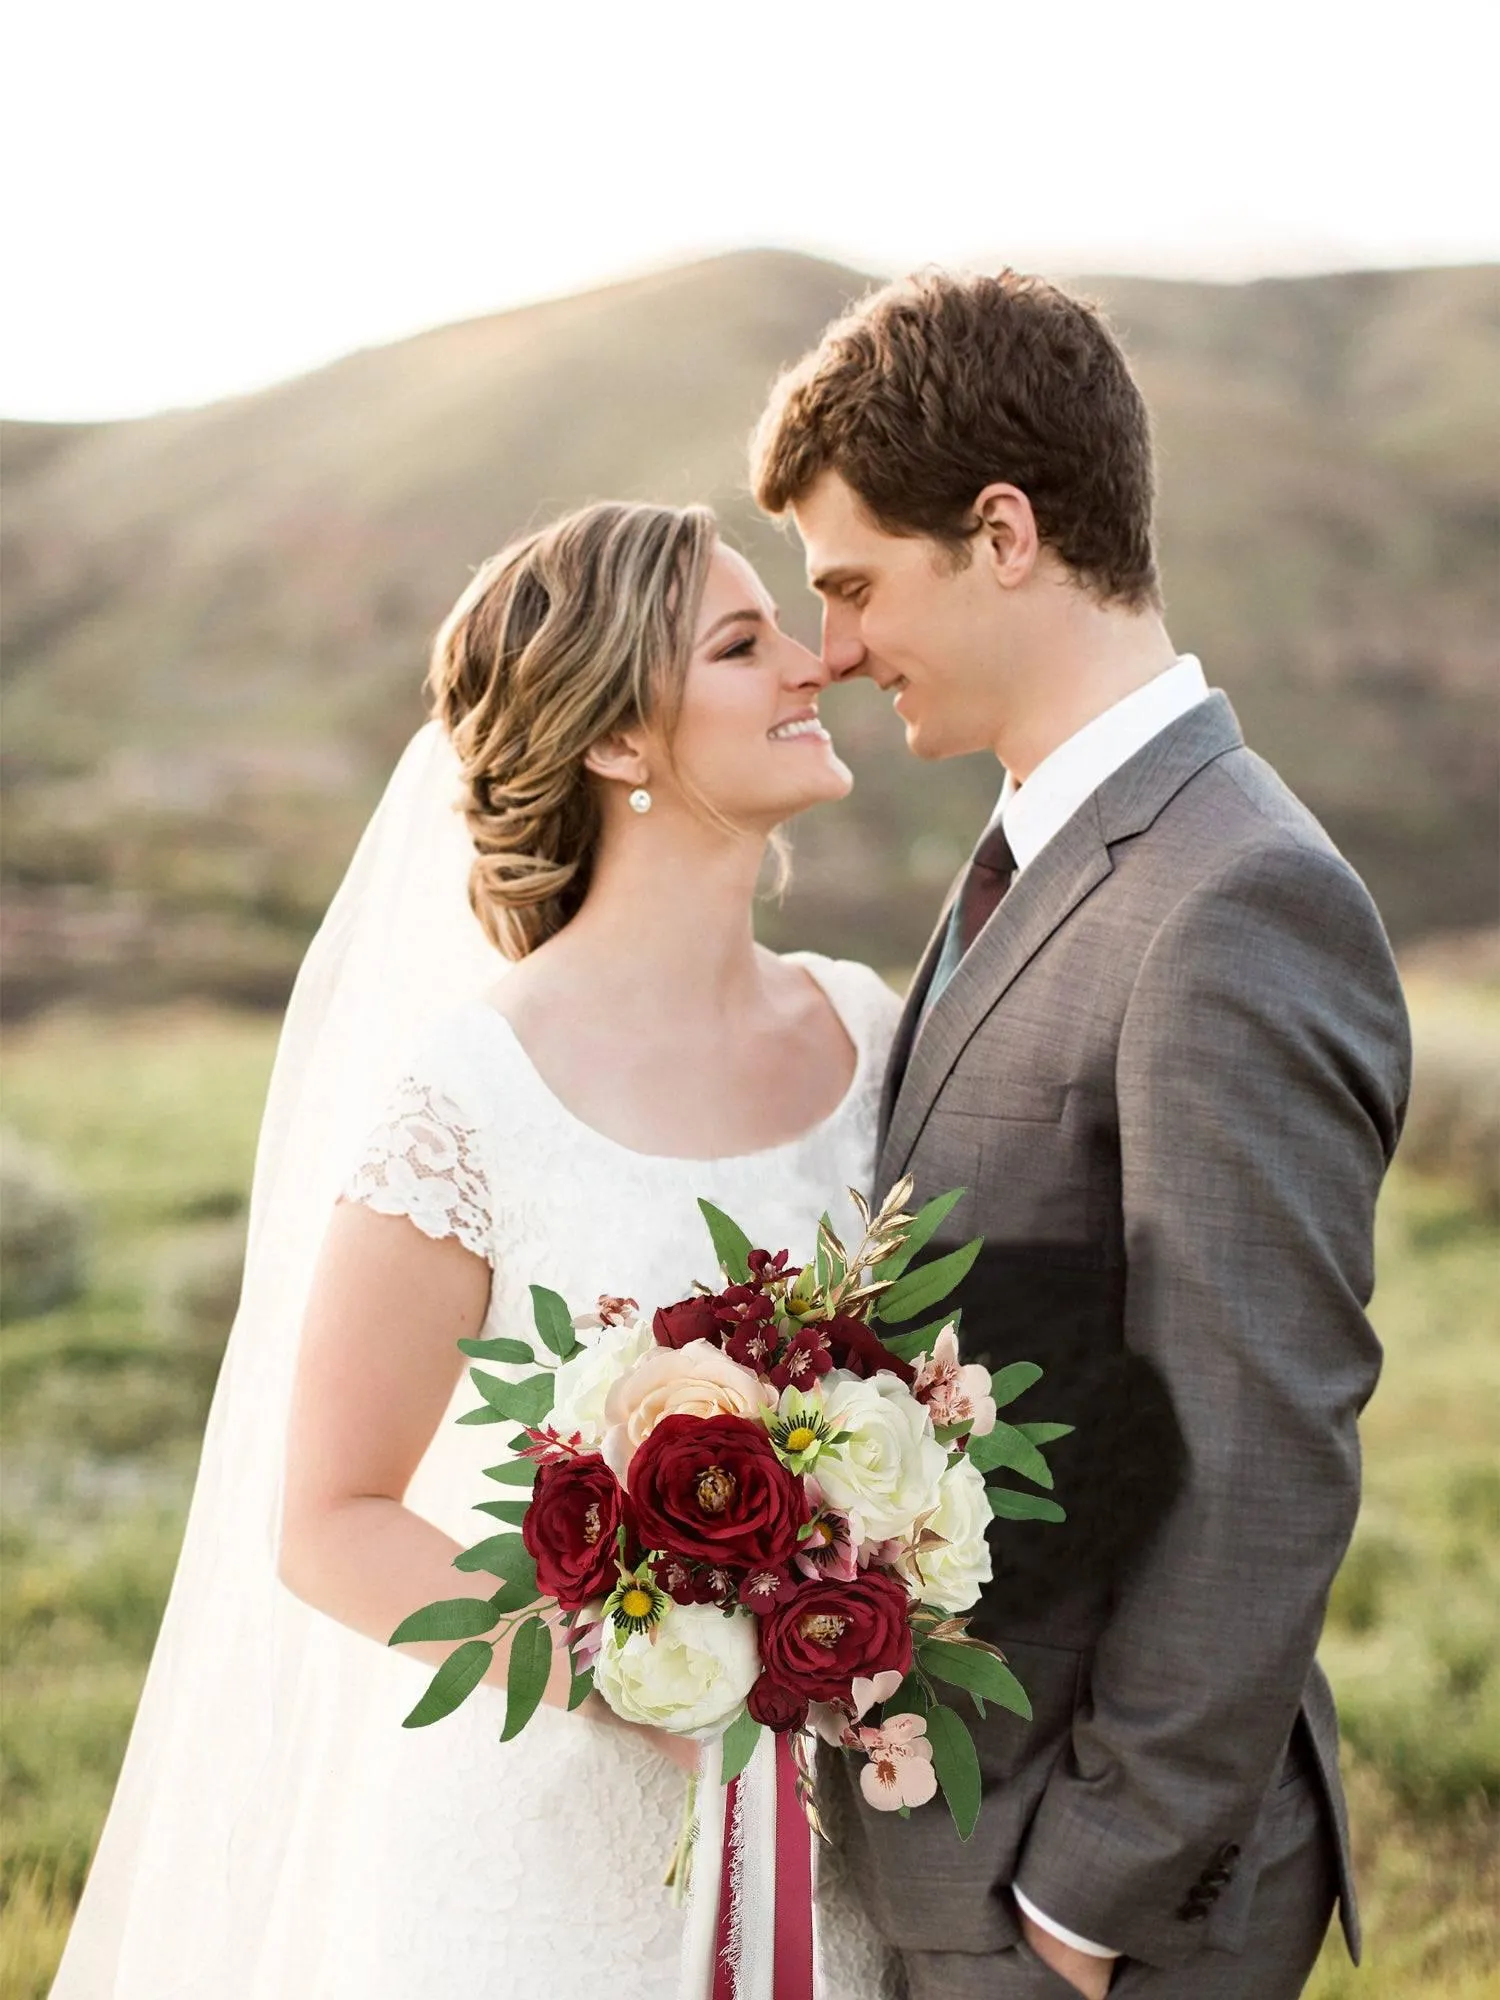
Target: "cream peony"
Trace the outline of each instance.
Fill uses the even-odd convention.
[[[547,1420],[564,1438],[580,1432],[586,1443],[597,1448],[606,1431],[605,1400],[612,1385],[656,1345],[650,1325],[641,1319],[628,1319],[623,1322],[599,1326],[595,1332],[579,1328],[581,1350],[556,1370],[553,1408]]]
[[[596,1687],[612,1709],[625,1720],[688,1735],[713,1732],[729,1723],[761,1672],[755,1615],[741,1611],[728,1616],[715,1605],[673,1605],[653,1631],[623,1636],[608,1628],[594,1665]]]
[[[919,1560],[922,1583],[911,1586],[923,1602],[952,1613],[968,1611],[977,1600],[981,1586],[992,1579],[992,1559],[985,1532],[993,1518],[982,1475],[966,1456],[959,1457],[939,1480],[937,1509],[923,1526],[944,1539],[943,1545],[922,1550]]]
[[[822,1378],[824,1413],[832,1430],[851,1433],[836,1449],[824,1448],[817,1460],[817,1476],[826,1502],[840,1510],[857,1509],[865,1536],[872,1541],[909,1537],[916,1519],[936,1506],[940,1481],[949,1454],[935,1438],[927,1413],[897,1376],[884,1370],[865,1380],[836,1371]]]
[[[675,1349],[655,1345],[610,1389],[606,1399],[603,1456],[623,1483],[633,1454],[662,1418],[673,1414],[705,1418],[729,1414],[759,1422],[776,1401],[773,1387],[752,1371],[731,1360],[709,1340],[697,1339]]]

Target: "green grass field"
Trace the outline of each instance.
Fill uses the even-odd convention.
[[[170,1574],[225,1317],[223,1271],[241,1211],[276,1030],[269,1019],[189,1008],[107,1019],[60,1012],[8,1033],[3,1068],[5,1124],[48,1151],[85,1202],[90,1221],[87,1288],[71,1304],[0,1327],[0,1430],[5,1456],[3,1559],[3,1843],[0,1847],[0,1995],[35,2000],[45,1993],[111,1788]],[[1386,1375],[1366,1420],[1367,1499],[1359,1531],[1335,1593],[1323,1652],[1344,1714],[1369,1940],[1366,1969],[1355,1976],[1331,1940],[1310,1991],[1316,2000],[1476,2000],[1500,1988],[1500,1560],[1500,1254],[1493,1225],[1468,1181],[1398,1171],[1383,1204],[1376,1320],[1387,1349]]]

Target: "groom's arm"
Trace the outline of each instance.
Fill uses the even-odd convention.
[[[1403,1116],[1409,1064],[1405,1009],[1382,929],[1362,885],[1334,856],[1282,846],[1237,857],[1174,911],[1147,952],[1122,1031],[1117,1072],[1127,1273],[1125,1342],[1160,1372],[1173,1402],[1186,1458],[1174,1509],[1125,1579],[1093,1660],[1090,1694],[1028,1834],[1015,1879],[1023,1894],[1057,1924],[1154,1964],[1181,1962],[1199,1948],[1204,1927],[1184,1918],[1195,1883],[1247,1843],[1293,1727],[1322,1624],[1328,1591],[1354,1526],[1360,1492],[1356,1417],[1373,1388],[1381,1355],[1364,1313],[1371,1293],[1373,1207]]]

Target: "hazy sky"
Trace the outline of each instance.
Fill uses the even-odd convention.
[[[1231,277],[1368,264],[1463,261],[1500,255],[1492,141],[1500,14],[1493,0],[1247,0],[1239,7],[1202,0],[860,0],[530,0],[359,0],[37,0],[12,12],[3,126],[9,295],[0,342],[0,413],[58,418],[128,414],[237,392],[404,333],[724,248],[778,243],[886,271],[934,259]]]

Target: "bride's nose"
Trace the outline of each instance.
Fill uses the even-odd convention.
[[[824,688],[833,678],[831,670],[819,656],[795,640],[786,640],[787,656],[783,666],[783,682],[788,689]]]

